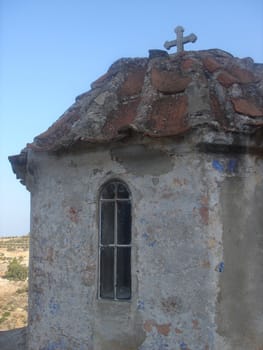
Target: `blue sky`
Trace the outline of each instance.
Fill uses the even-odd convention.
[[[185,0],[134,0],[130,1],[120,0],[0,0],[0,131],[0,235],[21,235],[29,232],[30,197],[24,186],[17,181],[7,159],[8,155],[18,154],[33,137],[46,130],[73,102],[76,96],[90,89],[90,83],[102,75],[115,60],[122,57],[148,57],[148,49],[163,49],[164,41],[174,39],[174,28],[181,24],[185,29],[185,34],[195,33],[198,37],[196,44],[189,44],[186,49],[195,50],[219,48],[229,52],[238,57],[252,57],[255,62],[263,63],[263,0]]]

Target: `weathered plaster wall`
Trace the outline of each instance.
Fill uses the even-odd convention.
[[[262,258],[262,246],[260,209],[257,205],[262,179],[262,162],[251,156],[244,156],[198,153],[182,142],[171,143],[167,140],[161,144],[156,141],[150,149],[148,145],[129,145],[121,144],[110,147],[55,156],[30,152],[29,159],[31,178],[27,178],[32,195],[31,255],[29,325],[29,350],[56,350],[60,349],[99,350],[158,350],[162,349],[181,350],[241,350],[249,348],[258,350],[263,344],[260,329],[263,329],[260,291],[262,287],[262,275],[260,269]],[[131,190],[133,206],[132,253],[132,302],[113,302],[97,299],[97,267],[98,227],[97,198],[100,185],[112,178],[119,178],[125,181]],[[245,309],[238,309],[239,302]],[[246,309],[249,317],[245,319]]]
[[[16,328],[18,329],[14,329],[6,331],[0,331],[0,349],[3,350],[25,350],[26,348],[26,328]]]
[[[263,195],[262,161],[256,158],[244,156],[241,163],[241,167],[236,176],[227,177],[221,184],[220,199],[223,228],[223,242],[225,269],[220,279],[218,299],[218,312],[217,321],[219,334],[229,340],[227,349],[262,349],[263,345],[263,304],[262,300],[263,282],[263,274],[262,270],[263,262],[263,205],[262,201]]]

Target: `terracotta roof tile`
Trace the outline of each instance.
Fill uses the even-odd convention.
[[[178,135],[204,126],[226,132],[230,128],[233,133],[252,134],[257,128],[262,127],[263,95],[263,65],[254,63],[250,58],[243,59],[236,58],[225,52],[217,49],[211,50],[183,52],[179,54],[150,58],[120,59],[111,66],[106,74],[91,84],[91,90],[76,98],[76,102],[46,131],[34,139],[23,151],[23,155],[11,158],[11,162],[16,163],[21,167],[20,161],[30,149],[51,152],[71,147],[79,141],[86,143],[100,143],[110,142],[126,136],[124,130],[132,129],[149,136],[165,137]]]

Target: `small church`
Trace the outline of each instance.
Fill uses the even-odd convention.
[[[194,34],[184,36],[182,27],[176,27],[176,40],[165,42],[165,50],[150,50],[147,58],[123,58],[115,62],[104,75],[92,83],[89,91],[77,97],[75,102],[49,129],[38,136],[17,155],[9,157],[14,173],[31,194],[30,262],[29,281],[29,315],[26,350],[263,350],[263,64],[256,63],[250,58],[238,58],[218,49],[185,52],[184,45],[197,39]],[[176,46],[178,52],[169,54],[167,50]]]

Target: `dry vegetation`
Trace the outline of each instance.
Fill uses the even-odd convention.
[[[15,258],[19,261],[20,264],[28,266],[29,248],[29,236],[24,236],[22,237],[0,238],[0,330],[7,330],[26,326],[27,322],[27,309],[28,303],[27,299],[28,293],[28,281],[14,281],[4,278],[8,268],[9,263]]]

